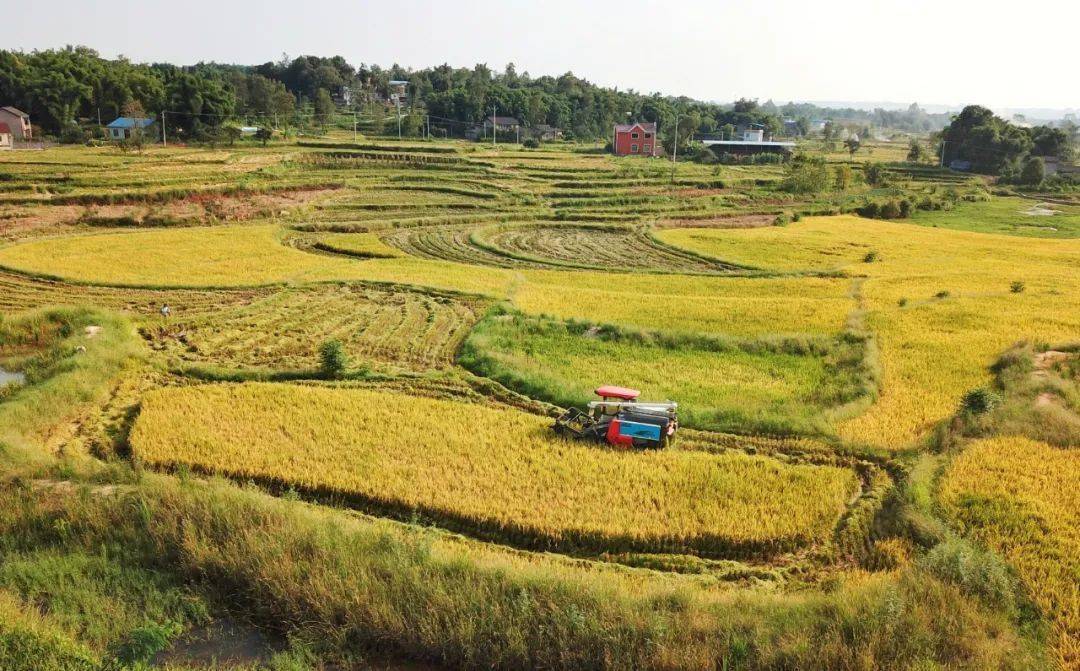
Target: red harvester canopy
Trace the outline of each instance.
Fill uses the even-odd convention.
[[[625,400],[633,400],[640,396],[640,391],[633,389],[622,387],[609,385],[605,385],[596,389],[594,393],[603,398],[617,398]]]

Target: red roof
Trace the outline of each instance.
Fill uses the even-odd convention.
[[[11,134],[11,130],[8,124],[0,122],[0,134]]]
[[[639,123],[625,124],[616,124],[616,132],[628,132],[637,127],[641,128],[644,132],[656,133],[656,122],[637,122]]]
[[[632,400],[637,398],[641,392],[637,390],[628,388],[610,385],[605,385],[595,389],[595,394],[603,398],[617,398],[627,400]]]

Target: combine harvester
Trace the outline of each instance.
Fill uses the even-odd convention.
[[[669,401],[661,402],[640,402],[636,400],[641,394],[638,390],[608,385],[597,388],[594,393],[603,400],[589,402],[587,413],[575,407],[568,410],[556,420],[553,427],[556,433],[574,438],[608,443],[616,447],[660,449],[666,447],[673,438],[678,428],[677,403]]]

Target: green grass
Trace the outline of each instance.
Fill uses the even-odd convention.
[[[680,419],[685,425],[713,430],[786,434],[830,432],[826,418],[828,411],[873,393],[873,383],[862,366],[862,344],[814,337],[803,338],[743,340],[634,331],[496,312],[478,325],[463,345],[460,361],[474,372],[493,378],[521,392],[565,406],[582,406],[594,398],[592,390],[603,384],[617,384],[640,389],[647,400],[676,400],[680,405]]]
[[[986,202],[960,202],[952,210],[917,211],[910,221],[920,225],[977,232],[996,233],[1045,238],[1080,238],[1080,207],[1043,202],[1033,199],[996,196]],[[1059,212],[1050,216],[1036,216],[1023,213],[1037,206]]]

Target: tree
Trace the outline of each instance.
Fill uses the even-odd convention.
[[[824,140],[829,143],[836,138],[839,131],[838,126],[832,121],[830,120],[825,122],[822,131]]]
[[[944,156],[946,164],[955,159],[970,161],[974,172],[996,175],[1015,163],[1032,148],[1032,140],[1028,132],[995,116],[991,110],[977,105],[971,105],[963,109],[942,132],[942,138],[945,143]]]
[[[909,149],[907,156],[907,161],[913,163],[918,163],[922,161],[925,155],[925,151],[921,143],[917,140],[912,140]]]
[[[314,114],[315,122],[320,125],[328,125],[332,119],[335,109],[334,101],[329,93],[326,89],[320,88],[316,93],[314,100]]]
[[[230,146],[234,145],[236,140],[242,138],[242,132],[240,128],[232,125],[224,127],[223,132],[224,137],[228,140]]]
[[[804,116],[800,116],[796,121],[796,129],[797,133],[800,137],[804,137],[808,135],[810,131],[810,122],[808,118]]]
[[[1023,166],[1020,176],[1020,181],[1025,184],[1032,185],[1037,185],[1042,183],[1045,179],[1045,165],[1044,161],[1041,157],[1035,156],[1027,159]]]
[[[786,174],[783,186],[789,192],[800,194],[814,194],[823,192],[828,188],[830,179],[827,165],[823,157],[810,157],[803,154],[798,154],[787,165],[785,170]]]
[[[343,345],[339,340],[333,339],[323,342],[320,348],[320,361],[322,372],[328,377],[333,378],[340,377],[344,372],[348,366],[348,358]]]
[[[852,135],[847,138],[844,142],[844,144],[850,155],[852,162],[856,152],[860,149],[861,144],[858,136]]]
[[[257,129],[255,134],[255,138],[261,141],[263,146],[267,146],[268,141],[273,138],[273,131],[270,129],[265,127],[261,127]]]
[[[887,171],[884,165],[877,162],[865,164],[864,173],[866,183],[875,186],[884,186],[888,180]]]
[[[835,188],[839,191],[845,191],[851,186],[853,175],[851,167],[847,165],[839,165],[834,169],[835,183]]]
[[[1071,159],[1073,152],[1072,139],[1069,132],[1062,128],[1052,128],[1048,126],[1039,126],[1031,129],[1032,149],[1032,154],[1039,156],[1047,156],[1056,157],[1066,160]]]

